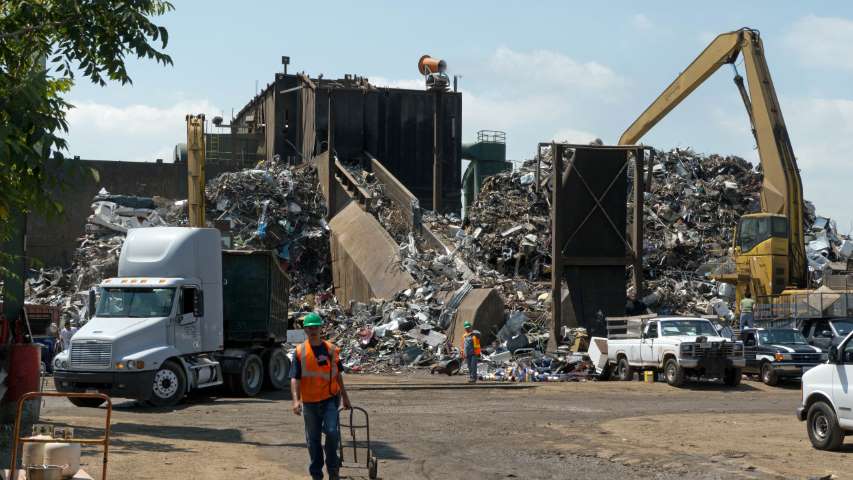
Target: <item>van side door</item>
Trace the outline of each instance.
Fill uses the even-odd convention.
[[[834,366],[833,379],[833,400],[838,410],[839,420],[853,421],[853,390],[850,389],[853,384],[853,341],[849,340],[839,348],[838,361]]]

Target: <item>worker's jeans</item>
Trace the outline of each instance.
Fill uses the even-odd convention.
[[[325,462],[328,472],[337,471],[339,467],[338,450],[339,443],[338,418],[338,409],[340,401],[340,396],[336,396],[320,402],[303,404],[303,415],[305,426],[306,440],[310,458],[309,472],[313,479],[323,479],[324,451],[325,450]],[[321,442],[323,433],[326,437],[325,448]]]
[[[740,315],[740,331],[747,327],[752,329],[753,325],[753,312],[742,312]]]
[[[477,368],[479,357],[476,355],[468,355],[466,358],[466,362],[469,372],[469,380],[476,381],[477,379]]]

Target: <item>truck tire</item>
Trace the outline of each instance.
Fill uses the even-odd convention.
[[[159,407],[167,407],[176,405],[182,400],[186,392],[186,376],[182,366],[173,361],[168,361],[163,363],[159,370],[155,371],[151,394],[148,402],[153,405]]]
[[[258,355],[254,354],[250,354],[243,358],[240,369],[240,373],[227,375],[226,378],[227,385],[230,391],[235,394],[250,397],[257,395],[260,391],[263,385],[264,375],[263,363]]]
[[[632,380],[633,376],[633,372],[628,361],[626,357],[622,356],[624,357],[620,357],[617,366],[617,375],[619,380],[624,381],[628,381]]]
[[[774,386],[778,384],[779,380],[770,363],[766,361],[762,363],[761,370],[761,379],[763,383],[770,386]]]
[[[726,369],[724,373],[724,384],[730,387],[734,387],[738,386],[741,382],[742,372],[740,368],[733,368],[729,369]]]
[[[665,364],[664,371],[667,383],[672,386],[679,387],[683,385],[684,381],[684,369],[678,365],[677,359],[669,358]]]
[[[74,405],[78,407],[89,408],[96,408],[100,406],[105,400],[98,398],[91,398],[69,397],[68,400]]]
[[[282,348],[278,347],[265,351],[263,356],[265,367],[264,386],[270,389],[277,390],[286,389],[289,383],[290,360]]]
[[[843,442],[844,438],[844,434],[837,422],[837,418],[832,407],[823,401],[817,401],[809,407],[807,418],[807,429],[810,440],[814,448],[821,450],[837,450]]]

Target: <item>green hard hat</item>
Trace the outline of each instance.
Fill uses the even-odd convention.
[[[321,316],[315,312],[311,312],[302,317],[303,327],[318,327],[323,325],[323,320]]]
[[[465,321],[463,324],[463,327],[466,328],[471,328],[472,326],[472,325],[469,321]]]

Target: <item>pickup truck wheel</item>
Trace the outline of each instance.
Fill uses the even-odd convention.
[[[618,362],[617,369],[617,375],[620,381],[628,381],[632,380],[633,372],[628,361],[626,357],[621,357]]]
[[[265,377],[264,382],[266,387],[275,390],[281,390],[286,388],[289,382],[290,360],[284,350],[279,347],[275,347],[265,352],[264,358],[266,367],[265,372]]]
[[[726,369],[724,373],[724,381],[725,385],[730,387],[734,387],[738,386],[741,382],[742,372],[740,368],[732,368],[730,369]]]
[[[248,354],[242,361],[240,373],[228,376],[227,383],[230,390],[234,393],[250,397],[254,396],[259,393],[263,385],[264,375],[263,363],[258,355],[254,354]]]
[[[174,361],[166,361],[155,373],[150,397],[148,400],[152,405],[160,407],[174,406],[180,402],[186,392],[186,377],[182,367]]]
[[[807,429],[810,440],[814,448],[821,450],[837,450],[843,442],[844,436],[832,407],[823,401],[818,401],[809,408],[807,419]]]
[[[684,370],[678,364],[677,359],[671,358],[666,361],[664,369],[666,380],[669,385],[676,387],[682,386],[684,382]]]
[[[105,400],[98,398],[87,398],[73,397],[69,397],[68,400],[74,405],[78,407],[91,408],[96,408],[100,406]]]
[[[777,385],[779,380],[770,363],[765,361],[762,365],[761,370],[761,378],[762,382],[770,386],[773,386]]]

